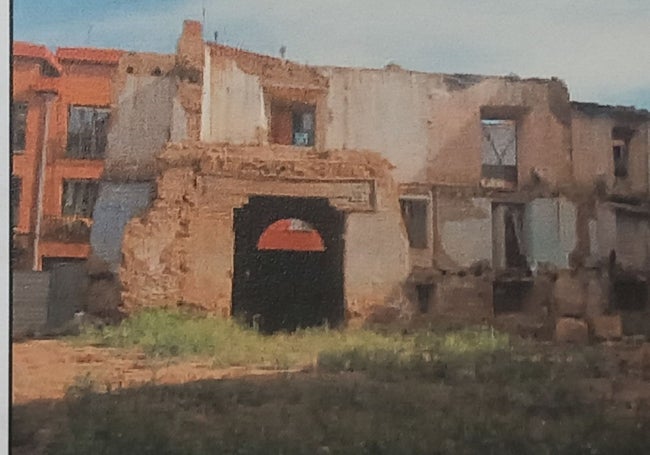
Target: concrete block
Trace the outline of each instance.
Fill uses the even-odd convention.
[[[588,325],[585,321],[575,318],[559,318],[556,324],[555,338],[557,342],[580,344],[587,344],[589,339]]]
[[[602,316],[594,317],[591,321],[594,337],[599,340],[614,340],[621,339],[622,335],[622,321],[620,315],[608,315],[606,316]]]
[[[563,317],[581,317],[585,314],[586,308],[586,302],[584,290],[581,282],[576,278],[566,275],[560,275],[555,283],[554,292],[554,299],[558,316]]]

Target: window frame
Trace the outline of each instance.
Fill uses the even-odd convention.
[[[62,181],[61,200],[61,216],[65,218],[71,218],[92,219],[94,208],[99,196],[99,180],[95,179],[76,179],[65,179]],[[87,193],[89,189],[94,187],[94,194],[85,194],[77,195],[79,185],[83,185],[83,191]],[[74,185],[75,187],[69,190],[69,185]],[[72,200],[71,204],[66,203],[68,199]],[[73,193],[68,197],[69,191]],[[72,210],[67,208],[72,206]],[[86,208],[82,207],[86,204]]]
[[[108,127],[111,117],[111,111],[110,107],[104,106],[96,106],[71,104],[68,106],[67,129],[67,138],[65,152],[65,157],[69,159],[100,160],[104,159],[108,145]],[[84,112],[91,112],[91,120],[90,124],[86,123],[83,119],[77,120],[79,124],[76,131],[72,131],[74,121],[73,116],[73,112]],[[104,122],[101,133],[98,129],[99,119],[100,114],[105,114]],[[86,138],[88,138],[88,132],[90,136],[90,144],[84,144]]]
[[[20,208],[22,196],[22,190],[23,180],[21,176],[11,175],[10,180],[10,225],[13,230],[18,227],[20,223]]]
[[[25,152],[27,140],[27,124],[29,108],[29,103],[25,101],[12,101],[11,106],[11,154],[22,154]],[[22,147],[18,147],[15,145],[17,141],[16,137],[17,135],[17,131],[22,131],[21,139]],[[22,126],[22,129],[17,128],[16,119],[21,117],[24,118]],[[18,106],[24,106],[24,112],[19,115],[18,116],[16,111]]]
[[[431,197],[427,195],[403,195],[399,197],[400,211],[406,230],[410,249],[423,250],[430,248],[432,239],[431,238],[432,227],[431,224]],[[423,220],[424,225],[420,235],[416,239],[413,233],[415,228],[409,228],[410,225],[405,212],[405,208],[406,204],[423,204],[424,211]],[[410,220],[413,221],[416,217],[411,217]]]

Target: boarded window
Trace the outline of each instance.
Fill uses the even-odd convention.
[[[481,120],[483,137],[482,140],[482,177],[486,179],[492,179],[513,182],[517,182],[517,154],[516,131],[516,121],[512,120],[488,119]]]
[[[28,106],[27,103],[19,102],[17,103],[12,103],[11,122],[12,153],[15,153],[24,151],[26,144],[26,133],[27,111]]]
[[[427,236],[427,215],[428,201],[416,199],[401,199],[400,202],[402,216],[406,227],[410,248],[426,249],[428,245]]]
[[[69,110],[68,127],[68,139],[66,156],[70,158],[87,159],[101,159],[104,155],[107,143],[108,122],[110,114],[108,109],[91,107],[71,106]]]
[[[96,200],[98,195],[98,189],[99,185],[96,180],[65,180],[63,188],[62,213],[65,216],[72,216],[86,218],[91,218]]]
[[[11,199],[10,204],[10,220],[12,228],[18,225],[19,221],[19,211],[21,196],[22,179],[13,175],[11,178],[10,197]]]
[[[273,102],[271,109],[271,142],[279,144],[312,147],[315,143],[315,106],[301,103],[289,103]]]

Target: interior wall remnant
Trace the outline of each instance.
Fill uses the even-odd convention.
[[[101,181],[99,187],[99,194],[93,214],[94,223],[90,235],[90,242],[94,254],[109,264],[112,272],[117,273],[121,260],[121,248],[124,229],[128,221],[135,216],[140,216],[149,206],[154,196],[153,182],[121,182]]]
[[[492,264],[492,229],[491,200],[487,198],[465,197],[438,191],[436,198],[437,213],[435,218],[437,227],[437,240],[434,254],[439,268],[452,270],[460,268],[467,268],[476,262],[483,261]]]
[[[526,242],[526,250],[531,264],[548,263],[560,268],[569,268],[569,257],[576,247],[577,241],[576,225],[577,221],[577,210],[575,204],[565,198],[537,198],[527,203],[524,215],[524,227]]]
[[[622,210],[616,210],[616,261],[626,268],[638,271],[646,269],[650,263],[649,251],[650,237],[650,213],[638,213]]]
[[[104,178],[112,180],[151,180],[155,179],[154,160],[155,153],[163,149],[171,135],[173,112],[173,102],[176,92],[176,83],[173,77],[127,74],[115,108],[116,115],[108,135],[108,147],[106,155]]]

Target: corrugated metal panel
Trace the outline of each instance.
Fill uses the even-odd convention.
[[[14,271],[12,275],[12,305],[13,335],[38,331],[46,324],[47,318],[47,306],[50,282],[50,274],[46,272],[32,272]]]
[[[121,261],[121,244],[125,225],[130,219],[143,213],[151,202],[153,194],[153,184],[149,182],[127,183],[103,182],[100,185],[99,197],[96,203],[93,216],[94,220],[90,238],[94,254],[110,263],[116,271]]]

